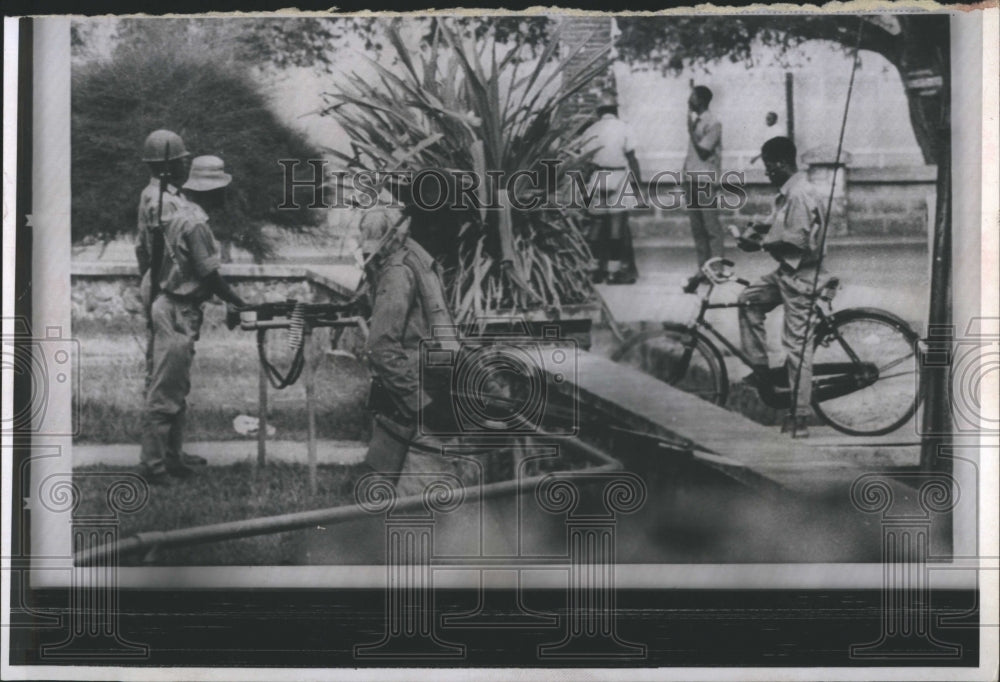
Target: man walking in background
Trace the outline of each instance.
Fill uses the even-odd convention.
[[[723,255],[724,239],[718,213],[718,193],[721,170],[722,138],[722,125],[709,108],[713,97],[712,91],[707,87],[699,85],[693,88],[688,103],[687,131],[688,135],[688,149],[683,168],[688,214],[695,245],[699,269],[688,281],[683,291],[693,293],[703,278],[699,268],[709,259]]]
[[[596,199],[587,210],[592,220],[587,240],[598,263],[593,278],[596,284],[606,280],[608,284],[634,284],[638,276],[628,219],[628,211],[635,206],[631,196],[625,196],[626,201],[617,202],[630,172],[637,182],[640,177],[640,168],[634,152],[634,145],[627,125],[618,118],[618,106],[614,96],[606,95],[600,100],[597,110],[598,120],[585,130],[582,136],[584,153],[593,151],[592,163],[597,167],[590,179],[590,187],[597,189]]]
[[[149,483],[167,485],[170,476],[185,478],[193,473],[190,459],[183,456],[183,435],[187,396],[190,391],[190,376],[195,344],[199,337],[203,318],[203,303],[213,295],[242,308],[244,302],[220,276],[219,248],[210,229],[205,209],[219,207],[223,204],[225,188],[232,180],[219,157],[204,156],[193,159],[188,176],[182,187],[186,195],[182,197],[164,190],[163,211],[157,205],[157,221],[146,223],[151,244],[149,265],[145,278],[150,285],[153,295],[148,307],[152,341],[149,376],[145,399],[144,429],[141,452],[142,469]],[[163,254],[157,263],[158,249],[151,247],[161,238]]]

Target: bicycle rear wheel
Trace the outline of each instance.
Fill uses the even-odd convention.
[[[720,352],[703,334],[682,325],[664,324],[662,328],[638,334],[630,339],[612,355],[611,359],[639,370],[684,391],[717,405],[724,405],[727,399],[729,386],[727,370]]]
[[[872,384],[841,396],[813,403],[813,408],[823,421],[839,431],[852,435],[880,435],[894,431],[911,419],[919,405],[919,361],[917,345],[920,336],[901,319],[891,313],[874,309],[850,309],[836,312],[817,333],[813,365],[817,368],[825,364],[851,363],[855,361],[848,349],[853,352],[861,363],[868,363],[878,369],[878,375]],[[821,380],[820,376],[814,376],[814,381]]]

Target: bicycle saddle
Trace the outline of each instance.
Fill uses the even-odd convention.
[[[720,284],[728,281],[733,278],[734,272],[735,262],[726,258],[720,257],[715,257],[710,259],[703,264],[701,269],[706,278],[716,284]]]

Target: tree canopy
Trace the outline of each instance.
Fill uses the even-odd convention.
[[[173,44],[155,40],[121,45],[110,58],[74,66],[71,101],[72,149],[72,235],[74,243],[109,240],[135,230],[138,195],[150,175],[140,155],[144,138],[154,129],[167,128],[181,134],[192,155],[213,154],[223,158],[234,179],[224,211],[211,217],[216,236],[247,250],[258,259],[268,256],[273,250],[262,229],[268,223],[299,231],[315,223],[315,215],[307,210],[278,210],[285,180],[278,159],[317,159],[317,153],[303,137],[276,118],[259,88],[246,71],[230,61],[208,59],[204,51],[177,49],[176,37]]]

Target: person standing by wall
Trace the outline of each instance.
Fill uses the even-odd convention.
[[[600,100],[597,110],[598,120],[586,129],[582,135],[584,153],[594,151],[592,162],[596,167],[590,178],[590,188],[596,188],[595,198],[588,210],[592,220],[587,240],[598,263],[593,277],[596,284],[606,280],[608,284],[634,284],[638,276],[627,212],[636,205],[631,196],[621,197],[622,191],[629,179],[629,173],[637,183],[640,178],[640,168],[635,155],[634,145],[627,124],[618,118],[618,106],[614,96],[606,95]]]
[[[707,86],[699,85],[692,89],[688,102],[687,132],[688,136],[688,148],[683,168],[683,174],[689,219],[694,240],[699,270],[687,281],[684,291],[692,294],[703,278],[699,268],[709,259],[723,255],[724,237],[718,214],[718,201],[722,148],[722,125],[710,109],[713,93]]]

